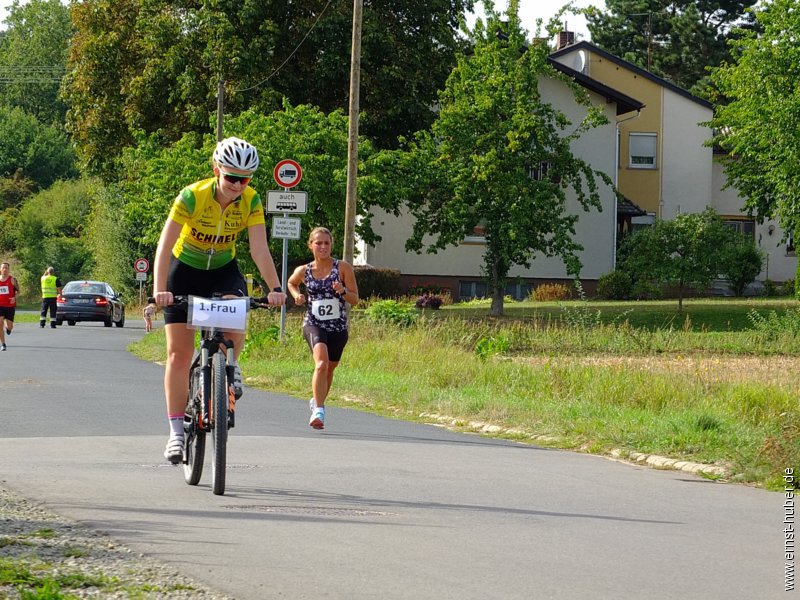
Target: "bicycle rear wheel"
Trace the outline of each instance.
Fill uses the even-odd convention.
[[[190,382],[189,399],[184,418],[185,453],[184,474],[186,483],[190,485],[197,485],[201,479],[204,463],[206,433],[201,424],[203,397],[211,387],[208,385],[209,373],[207,368],[194,367],[190,373]]]
[[[212,360],[211,386],[213,407],[212,408],[212,440],[213,452],[212,475],[212,489],[214,494],[219,495],[224,494],[225,488],[227,439],[228,435],[228,411],[229,401],[226,368],[226,359],[224,353],[220,351],[214,353]]]

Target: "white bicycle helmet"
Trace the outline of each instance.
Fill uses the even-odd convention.
[[[233,137],[228,137],[217,143],[213,156],[214,161],[219,165],[241,170],[254,172],[258,169],[260,162],[256,148],[249,143],[239,138]]]

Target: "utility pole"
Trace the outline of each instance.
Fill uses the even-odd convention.
[[[217,141],[221,141],[223,138],[223,125],[224,103],[224,81],[221,76],[218,81],[217,104],[216,127],[216,133]]]
[[[349,104],[348,159],[346,201],[344,231],[344,248],[343,259],[352,265],[355,249],[355,229],[357,194],[359,100],[360,80],[360,65],[363,0],[354,0],[353,15],[352,41]]]

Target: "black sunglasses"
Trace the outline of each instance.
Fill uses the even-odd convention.
[[[245,185],[251,181],[252,177],[251,175],[243,175],[233,174],[227,173],[220,171],[220,173],[224,178],[228,182],[232,184],[240,184]]]

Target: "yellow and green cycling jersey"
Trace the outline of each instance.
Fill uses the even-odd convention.
[[[206,270],[219,268],[235,258],[235,244],[238,234],[243,230],[253,225],[264,225],[265,221],[263,206],[260,196],[254,189],[247,187],[239,198],[223,211],[215,199],[216,179],[212,178],[194,183],[183,189],[176,198],[170,211],[169,218],[183,226],[173,249],[173,255],[182,262],[194,268]]]

